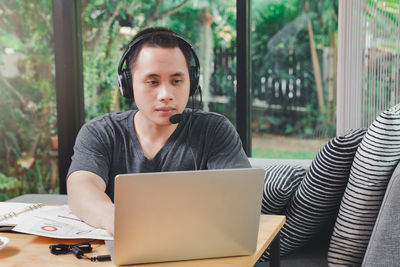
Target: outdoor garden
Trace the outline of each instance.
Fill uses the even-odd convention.
[[[308,0],[253,0],[251,15],[251,74],[253,157],[282,157],[311,158],[317,153],[319,144],[335,134],[336,88],[337,0],[312,1]],[[203,91],[203,109],[224,114],[235,124],[236,80],[236,1],[164,0],[141,1],[135,0],[81,0],[81,20],[85,115],[86,121],[104,113],[121,111],[134,108],[134,102],[120,98],[118,91],[116,69],[123,50],[137,31],[145,27],[155,25],[168,27],[180,33],[196,48],[201,64],[201,83]],[[56,110],[53,26],[52,1],[46,0],[29,1],[21,0],[5,0],[0,3],[0,201],[25,193],[58,193],[57,148],[57,115]],[[297,141],[290,145],[287,140],[303,140],[304,146]],[[289,153],[296,145],[300,152]],[[286,152],[280,153],[279,143]]]

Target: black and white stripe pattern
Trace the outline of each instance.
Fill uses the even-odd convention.
[[[337,213],[348,179],[351,166],[359,144],[365,134],[366,129],[356,129],[348,132],[341,136],[336,137],[330,140],[326,145],[322,147],[306,173],[306,177],[301,182],[297,190],[285,210],[286,222],[281,231],[281,255],[286,255],[310,241],[327,222],[334,219]],[[269,251],[267,250],[262,257],[262,261],[269,259]]]
[[[348,185],[345,191],[330,243],[328,255],[328,262],[330,266],[360,266],[362,262],[387,186],[391,176],[400,159],[400,104],[380,114],[368,130],[357,152],[352,166]]]
[[[264,185],[262,205],[262,213],[267,214],[283,214],[283,211],[286,206],[299,185],[301,181],[305,176],[306,170],[300,166],[278,165],[274,165],[265,168],[266,172]]]

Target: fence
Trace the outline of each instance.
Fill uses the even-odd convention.
[[[316,104],[316,97],[314,83],[314,79],[311,67],[311,62],[304,60],[297,60],[295,54],[293,53],[283,59],[281,58],[278,63],[272,60],[261,67],[253,66],[251,96],[252,102],[253,118],[257,119],[258,116],[263,116],[286,117],[286,120],[280,120],[274,131],[282,131],[283,124],[292,123],[305,115],[308,106]],[[235,115],[230,113],[235,103],[236,91],[236,55],[234,47],[227,49],[214,49],[214,63],[210,89],[212,97],[208,104],[211,110],[222,112],[231,118]],[[287,122],[288,117],[292,118],[293,122]],[[220,97],[224,97],[222,101]]]

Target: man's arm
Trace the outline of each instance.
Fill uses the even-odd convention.
[[[105,192],[106,186],[105,182],[100,176],[88,171],[75,171],[68,177],[67,182],[68,205],[74,214],[87,223],[95,227],[106,229],[109,233],[114,234],[114,205],[111,200]]]

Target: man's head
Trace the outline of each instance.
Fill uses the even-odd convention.
[[[126,98],[133,98],[132,81],[133,72],[136,66],[138,56],[144,47],[176,48],[179,48],[185,58],[190,77],[190,95],[192,96],[199,88],[199,80],[200,68],[199,61],[196,54],[191,45],[176,33],[166,28],[160,27],[151,27],[143,30],[136,34],[128,46],[120,61],[118,68],[119,79],[121,92]],[[125,70],[123,68],[125,62]]]
[[[151,28],[140,32],[135,36],[129,45],[120,62],[118,69],[121,91],[125,97],[132,98],[135,96],[135,101],[139,110],[138,114],[140,118],[145,118],[147,122],[154,123],[158,125],[166,125],[170,124],[169,117],[176,114],[182,113],[187,103],[189,96],[194,94],[198,87],[199,73],[199,65],[197,57],[191,46],[184,39],[168,29],[162,28]],[[195,62],[194,66],[191,64],[192,56]],[[125,62],[125,69],[121,68]]]
[[[135,49],[131,51],[127,58],[127,65],[131,73],[134,69],[137,58],[140,52],[144,46],[153,47],[169,48],[173,48],[177,47],[181,50],[185,57],[188,69],[188,71],[191,64],[191,58],[192,56],[187,44],[182,41],[176,37],[177,35],[176,33],[168,29],[160,27],[154,27],[150,28],[147,28],[139,32],[132,40],[132,42],[143,38],[135,47]]]

